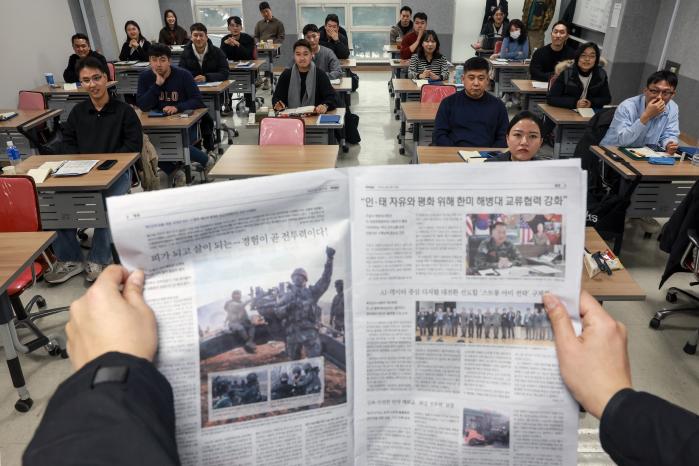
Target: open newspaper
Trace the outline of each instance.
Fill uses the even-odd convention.
[[[146,270],[145,298],[157,315],[160,344],[156,364],[174,387],[178,448],[184,465],[507,465],[576,464],[578,407],[560,380],[550,326],[540,299],[549,290],[563,298],[579,330],[577,314],[583,254],[585,178],[577,163],[570,161],[465,165],[461,164],[377,167],[316,171],[108,198],[112,234],[124,266]]]

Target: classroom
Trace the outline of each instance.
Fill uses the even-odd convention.
[[[0,5],[5,35],[0,83],[0,347],[8,369],[0,369],[0,465],[79,464],[510,464],[699,465],[699,294],[699,112],[699,66],[693,20],[699,17],[699,2],[692,0],[416,0],[4,0]],[[404,181],[426,191],[380,197]],[[450,208],[452,216],[404,214],[428,207]],[[577,193],[567,198],[547,195],[549,187]],[[494,197],[463,197],[462,192],[490,192]],[[572,276],[573,299],[561,290]],[[542,192],[516,197],[533,185]]]

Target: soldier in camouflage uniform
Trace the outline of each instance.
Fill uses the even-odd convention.
[[[304,374],[296,386],[297,394],[304,395],[320,393],[322,385],[318,375],[319,369],[314,367],[308,362],[303,365]]]
[[[286,292],[280,297],[275,310],[276,316],[281,319],[286,335],[286,351],[290,359],[297,360],[302,359],[302,349],[304,349],[307,357],[317,357],[321,355],[321,346],[318,329],[320,324],[318,300],[327,290],[330,284],[332,274],[333,260],[335,252],[334,248],[326,247],[326,254],[327,258],[321,278],[313,285],[307,286],[308,276],[306,271],[301,268],[295,269],[291,276],[292,282]]]
[[[293,396],[293,391],[294,387],[289,383],[289,377],[286,372],[282,372],[280,376],[280,381],[272,387],[272,400],[288,398]]]
[[[506,227],[504,223],[500,222],[496,222],[493,226],[491,232],[491,236],[481,242],[475,255],[474,267],[479,270],[492,268],[497,269],[502,269],[514,266],[522,266],[523,260],[519,252],[513,244],[506,238]]]
[[[226,313],[225,324],[230,333],[244,341],[244,349],[250,353],[254,353],[256,349],[254,341],[255,328],[249,318],[245,308],[249,301],[241,302],[241,290],[234,290],[232,294],[232,299],[226,302],[224,309]]]
[[[337,293],[333,299],[331,306],[330,321],[330,326],[339,332],[344,332],[344,305],[343,280],[335,280],[335,287]]]

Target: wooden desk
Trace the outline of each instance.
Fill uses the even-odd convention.
[[[507,148],[470,147],[451,147],[429,146],[419,146],[416,151],[417,155],[417,163],[425,164],[442,163],[465,163],[458,153],[460,151],[492,151],[505,152]]]
[[[13,325],[13,312],[7,289],[10,285],[50,244],[56,237],[56,232],[21,232],[17,233],[0,233],[0,343],[4,349],[5,358],[10,372],[11,379],[20,399],[14,406],[19,411],[26,411],[31,407],[32,403],[29,392],[26,387],[23,374],[16,347],[11,336],[14,331]]]
[[[10,109],[1,109],[0,113],[12,112],[16,112],[17,116],[5,121],[0,121],[0,146],[5,149],[7,141],[13,141],[14,145],[19,149],[22,155],[30,155],[32,151],[31,141],[23,134],[31,130],[37,126],[53,118],[57,118],[63,111],[59,109],[28,110]],[[6,153],[3,149],[1,160],[6,160]]]
[[[76,90],[65,90],[62,83],[56,83],[59,87],[51,87],[46,84],[33,89],[32,92],[39,92],[43,94],[47,101],[47,105],[49,109],[59,109],[63,110],[61,117],[61,121],[65,121],[68,117],[73,107],[82,101],[89,99],[89,95],[84,87],[79,86]],[[111,81],[107,83],[107,89],[111,91],[115,90],[117,85],[117,81]]]
[[[339,60],[341,68],[345,70],[349,70],[353,68],[356,68],[357,64],[357,63],[356,59],[351,58],[349,59],[343,59]]]
[[[413,139],[416,146],[427,145],[431,143],[436,115],[440,105],[439,103],[404,102],[401,107],[403,118],[406,125],[413,124]],[[417,163],[417,156],[415,152],[412,158],[412,163]],[[404,154],[405,146],[405,137],[401,142]]]
[[[590,119],[582,116],[573,110],[564,108],[556,107],[546,104],[537,104],[541,110],[555,125],[555,141],[553,154],[553,158],[572,157],[576,147],[583,135],[586,127]]]
[[[601,272],[591,279],[583,268],[582,277],[582,289],[586,290],[599,301],[644,301],[646,297],[644,290],[637,284],[626,269],[618,270],[614,271],[611,276]],[[588,227],[585,230],[585,247],[592,252],[607,250],[608,246],[595,230],[594,228]]]
[[[108,227],[107,215],[104,192],[140,158],[138,153],[111,153],[107,154],[75,154],[31,156],[20,164],[20,170],[24,171],[41,166],[44,162],[68,160],[97,160],[104,161],[110,159],[118,160],[116,164],[107,170],[97,170],[96,165],[88,174],[72,177],[49,177],[42,183],[37,184],[38,197],[42,228],[49,230],[67,228],[103,228]]]
[[[345,108],[339,108],[326,112],[330,115],[336,114],[341,116],[339,124],[318,124],[318,115],[307,116],[303,118],[305,126],[305,145],[327,145],[335,143],[335,130],[339,130],[344,128],[344,122]],[[259,129],[259,123],[252,124],[248,123],[246,127]]]
[[[247,93],[252,95],[253,106],[255,108],[256,88],[255,84],[260,67],[266,63],[266,60],[262,59],[255,59],[253,60],[243,60],[252,64],[248,67],[239,67],[239,62],[233,61],[229,61],[229,77],[233,82],[232,86],[229,88],[231,93]],[[253,107],[250,112],[255,111]]]
[[[387,44],[383,46],[383,52],[386,53],[390,54],[392,59],[399,58],[400,56],[400,46],[397,44]]]
[[[151,71],[150,65],[146,66],[126,65],[115,65],[115,76],[117,83],[117,91],[120,95],[133,94],[137,94],[139,76],[144,71]]]
[[[537,88],[532,85],[533,81],[526,79],[512,79],[511,82],[514,87],[521,97],[522,101],[522,108],[531,111],[541,118],[544,114],[537,104],[545,104],[548,90],[547,88]]]
[[[270,46],[266,43],[261,42],[257,44],[257,49],[258,55],[266,56],[269,63],[269,70],[265,70],[269,73],[272,95],[274,93],[275,87],[275,83],[273,69],[273,65],[274,59],[282,45],[281,43],[274,43]]]
[[[518,91],[511,81],[514,79],[528,79],[529,75],[529,63],[522,61],[514,61],[506,63],[498,62],[494,60],[489,60],[490,63],[494,71],[494,92],[496,97],[500,98],[505,93]]]
[[[229,147],[210,172],[209,176],[213,178],[240,178],[271,175],[330,168],[335,168],[338,152],[338,145],[306,145],[302,146],[276,145],[265,146],[253,145],[234,145]]]
[[[194,110],[193,114],[187,118],[183,118],[178,114],[166,117],[149,117],[147,112],[137,112],[144,130],[157,150],[160,161],[180,162],[184,164],[187,183],[191,183],[191,164],[189,147],[190,147],[189,131],[203,116],[207,112],[206,108]]]

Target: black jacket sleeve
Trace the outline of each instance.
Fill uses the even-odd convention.
[[[119,61],[136,60],[142,62],[149,61],[148,54],[148,49],[150,45],[149,41],[144,41],[143,46],[138,46],[132,54],[129,42],[129,40],[126,40],[122,46],[119,56]]]
[[[150,70],[145,70],[140,73],[138,82],[136,100],[137,105],[141,110],[146,112],[158,107],[159,103],[159,99],[161,91],[161,87],[156,84],[156,78],[154,72]]]
[[[568,88],[572,86],[566,86],[567,78],[570,73],[570,70],[566,70],[557,77],[551,87],[547,95],[547,103],[552,106],[571,109],[575,109],[583,89],[577,89],[575,95],[571,94]],[[574,86],[572,87],[576,88],[579,86]]]
[[[59,154],[75,154],[79,153],[77,138],[76,117],[75,113],[71,112],[63,125],[62,124],[60,143],[55,147],[55,152]]]
[[[77,54],[72,54],[69,58],[67,66],[63,73],[63,79],[65,83],[74,83],[78,81],[77,73],[75,72],[75,67],[79,58]]]
[[[609,87],[608,80],[605,70],[599,70],[593,77],[597,82],[591,84],[588,90],[588,99],[591,103],[593,108],[601,108],[611,103],[612,98]]]
[[[112,352],[99,357],[87,364],[61,384],[52,397],[41,421],[23,456],[23,466],[53,465],[58,466],[80,464],[107,465],[133,465],[137,464],[180,465],[175,436],[175,416],[172,390],[167,380],[146,360],[120,353]],[[127,367],[128,374],[125,382],[109,382],[92,385],[93,379],[99,367]]]
[[[548,72],[544,71],[545,63],[546,59],[545,57],[546,53],[545,48],[541,48],[536,50],[533,55],[530,64],[530,71],[531,79],[537,81],[548,82],[550,77],[553,73]]]
[[[346,59],[350,57],[350,52],[346,41],[347,41],[346,37],[339,35],[339,41],[333,41],[329,39],[321,44],[332,50],[334,52],[338,59]]]
[[[600,439],[603,448],[618,465],[653,466],[678,466],[699,464],[699,416],[653,395],[628,389],[624,389],[615,394],[604,409],[600,424]]]
[[[329,110],[337,109],[337,102],[335,90],[334,90],[326,73],[316,72],[316,90],[315,105],[325,104]]]
[[[284,103],[284,105],[288,107],[289,100],[288,99],[288,93],[290,82],[291,69],[287,68],[282,73],[279,78],[272,97],[272,104],[273,106],[280,101]],[[325,73],[317,73],[317,76],[323,74]]]
[[[205,76],[207,81],[211,82],[227,80],[229,75],[229,68],[227,59],[224,53],[218,48],[212,47],[209,51],[207,55],[210,55],[208,63],[206,63]],[[214,71],[210,71],[213,67]]]

